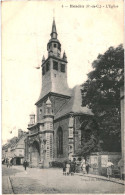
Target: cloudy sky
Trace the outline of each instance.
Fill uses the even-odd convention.
[[[58,37],[62,45],[62,52],[65,50],[68,60],[68,83],[70,87],[83,83],[87,78],[86,74],[92,70],[91,64],[97,57],[99,53],[103,53],[111,46],[117,47],[121,43],[123,43],[123,0],[115,1],[71,1],[66,2],[64,1],[33,1],[8,1],[2,2],[2,139],[3,143],[15,135],[17,135],[17,130],[20,128],[26,131],[29,120],[29,114],[32,112],[36,113],[36,109],[34,104],[37,100],[39,96],[42,82],[41,81],[41,69],[36,69],[35,67],[40,66],[43,54],[44,54],[47,59],[47,43],[50,38],[53,16],[55,17]],[[70,5],[81,5],[85,8],[70,8]],[[108,4],[118,6],[118,8],[105,8]],[[92,8],[91,5],[98,5],[103,8]],[[12,130],[12,134],[8,133]],[[85,7],[89,5],[89,8]]]

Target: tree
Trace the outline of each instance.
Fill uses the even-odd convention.
[[[102,145],[102,149],[106,151],[120,151],[120,136],[121,132],[120,127],[120,86],[123,85],[124,79],[124,50],[122,45],[117,46],[116,48],[110,47],[103,55],[99,54],[97,58],[92,64],[93,70],[88,74],[88,78],[86,82],[82,85],[82,104],[83,106],[87,106],[92,110],[95,115],[96,120],[98,124],[99,130],[99,136],[103,143]]]
[[[77,155],[83,156],[86,160],[86,157],[92,152],[101,150],[100,149],[99,139],[98,132],[98,126],[95,120],[93,119],[89,120],[84,120],[81,127],[81,146],[80,144],[77,152]]]

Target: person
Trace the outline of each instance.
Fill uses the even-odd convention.
[[[112,174],[112,170],[113,162],[112,164],[111,160],[108,160],[107,167],[107,172],[108,180]]]
[[[6,162],[7,168],[9,166],[9,162],[7,157]]]
[[[9,157],[7,167],[9,167],[10,169],[11,165],[11,159]]]
[[[87,174],[89,173],[89,170],[90,166],[88,162],[85,166]]]
[[[86,166],[85,161],[82,161],[81,166],[81,168],[84,175],[86,172]]]
[[[25,159],[23,165],[25,169],[25,172],[28,165],[27,161]]]
[[[83,171],[83,175],[86,171],[85,170],[86,166],[85,163],[85,159],[82,159],[81,166],[81,170]]]
[[[118,162],[118,166],[120,170],[120,179],[123,179],[124,167],[124,160],[122,159]]]
[[[66,175],[69,175],[70,171],[70,166],[69,162],[67,162],[66,167]]]
[[[63,175],[66,175],[66,162],[64,160],[63,165]]]
[[[73,160],[70,164],[70,170],[71,176],[74,175],[74,164]]]
[[[11,167],[13,164],[13,157],[11,160]]]

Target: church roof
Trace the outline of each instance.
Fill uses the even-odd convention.
[[[36,103],[34,104],[36,104],[48,94],[50,93],[54,93],[66,96],[69,96],[70,98],[71,94],[71,89],[67,87],[64,87],[66,86],[62,83],[57,83],[57,84],[52,86],[49,88],[50,87],[45,87],[41,89],[41,92],[39,97]]]
[[[90,111],[92,110],[86,107],[82,107],[81,105],[82,103],[81,88],[80,86],[76,86],[72,89],[72,93],[71,98],[56,114],[54,118],[55,119],[57,119],[61,117],[66,115],[67,114],[72,112],[73,113],[80,114],[93,115],[92,111]]]

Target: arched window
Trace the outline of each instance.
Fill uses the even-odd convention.
[[[63,154],[63,132],[61,127],[59,127],[57,133],[57,155],[59,155]]]

